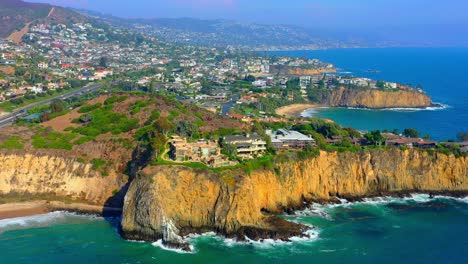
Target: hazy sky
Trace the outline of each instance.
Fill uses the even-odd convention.
[[[460,34],[466,35],[468,26],[468,0],[462,0],[305,0],[28,0],[32,2],[46,2],[64,6],[83,8],[123,17],[144,18],[179,17],[214,18],[220,18],[272,24],[290,24],[319,29],[348,32],[354,32],[364,34],[385,30],[386,34],[398,34],[404,31],[409,38],[412,34],[434,36],[434,34],[447,35],[447,38],[461,38]]]

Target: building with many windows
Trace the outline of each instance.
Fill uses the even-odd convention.
[[[267,131],[267,135],[270,136],[272,143],[273,147],[279,150],[288,149],[305,149],[308,145],[315,146],[316,144],[315,140],[311,136],[305,135],[299,132],[291,130],[283,129],[279,129],[278,131],[274,132],[270,130]]]
[[[226,136],[223,140],[224,143],[234,145],[237,149],[237,156],[244,158],[250,159],[256,156],[261,155],[267,150],[266,145],[267,143],[262,137],[255,133],[251,134]]]

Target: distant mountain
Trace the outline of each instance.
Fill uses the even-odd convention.
[[[337,45],[336,41],[323,39],[313,35],[303,28],[293,26],[281,25],[266,25],[224,20],[203,20],[187,18],[179,19],[166,19],[136,20],[132,22],[143,25],[150,25],[155,35],[168,41],[184,44],[206,45],[213,46],[231,46],[251,48],[282,47],[290,47],[313,46],[320,47]]]
[[[11,34],[16,32],[12,38],[17,39],[21,39],[21,35],[28,31],[24,28],[30,24],[28,23],[36,22],[74,23],[86,21],[87,17],[68,9],[47,4],[25,2],[21,0],[0,0],[0,38],[6,38],[12,35]]]
[[[78,12],[95,17],[114,25],[124,26],[133,28],[145,33],[151,34],[160,39],[174,43],[188,45],[195,45],[219,47],[233,46],[238,48],[255,49],[272,49],[305,48],[309,49],[318,48],[333,48],[358,46],[358,44],[350,42],[345,42],[331,38],[323,38],[315,34],[310,30],[296,26],[284,25],[269,25],[250,23],[219,19],[215,20],[206,20],[191,18],[168,18],[146,19],[125,19],[86,10],[78,10]]]

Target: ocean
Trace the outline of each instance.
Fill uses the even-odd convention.
[[[382,264],[405,263],[468,263],[468,199],[455,199],[440,197],[432,199],[425,195],[415,195],[408,199],[385,198],[375,199],[360,203],[346,203],[342,205],[315,205],[292,216],[283,216],[289,219],[310,225],[311,238],[307,240],[296,239],[288,243],[276,241],[239,243],[210,234],[188,238],[194,247],[194,253],[188,254],[161,248],[160,243],[148,243],[125,241],[119,235],[119,218],[105,218],[61,212],[23,218],[0,220],[0,263],[68,263],[243,263],[328,263],[378,263]],[[287,52],[282,54],[313,57],[333,63],[343,71],[349,71],[356,75],[404,83],[421,84],[434,101],[448,106],[443,110],[404,111],[388,110],[377,111],[348,109],[319,109],[309,114],[332,119],[346,126],[353,126],[363,130],[413,127],[438,139],[454,138],[459,131],[468,129],[468,49],[357,49],[301,52]],[[376,73],[368,73],[369,69],[380,71]]]
[[[468,199],[437,198],[431,199],[425,195],[417,195],[406,199],[385,198],[369,200],[365,202],[339,205],[313,205],[310,209],[298,212],[293,216],[284,216],[288,219],[314,226],[310,233],[314,235],[308,240],[295,240],[289,243],[275,241],[239,243],[210,234],[190,238],[195,253],[183,253],[162,249],[158,243],[147,243],[126,241],[120,238],[118,231],[118,218],[105,219],[93,216],[82,216],[70,213],[58,212],[43,215],[0,221],[0,263],[68,263],[191,263],[328,263],[379,263],[383,264],[404,263],[468,263]]]
[[[304,116],[313,116],[331,119],[344,126],[351,126],[361,130],[385,129],[390,130],[397,129],[401,132],[405,128],[416,128],[422,136],[429,134],[431,138],[439,141],[456,138],[456,134],[462,131],[468,131],[468,49],[464,48],[384,48],[382,49],[346,49],[311,51],[298,51],[268,52],[271,54],[313,58],[332,63],[336,66],[341,73],[381,80],[398,82],[403,84],[422,85],[425,92],[437,103],[444,105],[444,109],[410,110],[395,109],[387,110],[373,110],[334,108],[322,108],[306,111]]]

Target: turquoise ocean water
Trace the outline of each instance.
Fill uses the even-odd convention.
[[[0,221],[0,263],[65,263],[69,264],[78,263],[244,263],[388,263],[468,263],[468,200],[459,200],[442,198],[430,199],[422,194],[409,199],[389,199],[385,201],[374,200],[363,203],[348,204],[339,206],[315,206],[294,216],[287,216],[292,220],[313,225],[316,236],[308,241],[296,241],[288,244],[276,242],[239,244],[232,241],[210,235],[191,239],[196,253],[186,254],[168,251],[150,243],[129,242],[120,238],[117,229],[118,219],[108,219],[57,212],[46,215]]]
[[[320,59],[334,64],[340,71],[354,75],[380,80],[393,81],[405,84],[422,85],[427,94],[432,98],[434,102],[443,104],[447,108],[440,110],[384,110],[334,109],[318,109],[307,112],[309,116],[328,118],[346,126],[352,126],[362,130],[385,129],[392,130],[396,128],[402,130],[409,127],[418,129],[422,135],[429,134],[434,139],[438,140],[455,139],[457,132],[468,131],[468,49],[448,48],[390,48],[388,49],[347,49],[316,51],[295,51],[273,52],[269,54],[276,54]]]
[[[294,216],[284,217],[313,226],[311,239],[282,243],[275,241],[242,244],[209,234],[190,238],[196,253],[186,254],[163,249],[157,244],[124,241],[119,235],[118,228],[119,218],[106,219],[60,212],[24,218],[0,220],[0,264],[7,263],[113,263],[283,263],[380,263],[468,263],[468,199],[430,198],[425,195],[418,195],[408,199],[392,199],[370,200],[364,203],[347,204],[339,206],[315,206]],[[414,111],[410,112],[337,109],[323,109],[313,114],[333,119],[340,123],[362,129],[373,129],[414,127],[438,139],[453,138],[457,132],[468,129],[468,49],[385,49],[379,50],[367,49],[363,50],[339,50],[304,52],[287,52],[294,55],[315,57],[334,63],[339,67],[356,75],[406,83],[422,84],[427,92],[435,101],[448,105],[446,109],[434,111]],[[379,69],[380,73],[367,73],[368,69]]]

